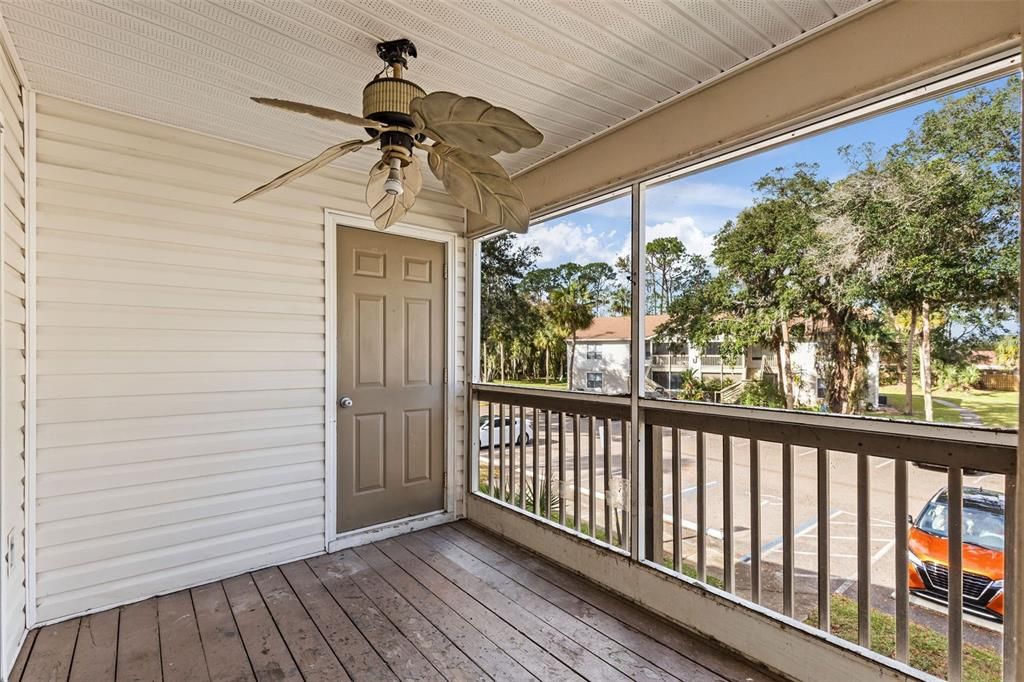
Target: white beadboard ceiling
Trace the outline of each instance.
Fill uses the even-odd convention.
[[[479,96],[520,113],[546,135],[541,147],[496,157],[512,174],[593,136],[866,4],[869,0],[319,0],[0,0],[0,8],[32,87],[43,92],[305,158],[340,140],[360,136],[360,130],[261,107],[248,100],[253,95],[293,99],[361,114],[361,88],[382,66],[373,49],[377,41],[407,37],[415,42],[419,55],[406,75],[428,91],[443,90]],[[368,154],[353,154],[338,164],[365,171],[371,162]]]

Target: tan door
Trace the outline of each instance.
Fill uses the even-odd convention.
[[[444,508],[445,348],[444,246],[439,243],[351,228],[340,228],[338,235],[338,496],[338,532],[351,530]]]

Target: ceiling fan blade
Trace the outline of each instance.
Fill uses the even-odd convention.
[[[371,140],[350,140],[327,148],[318,156],[286,172],[234,201],[233,203],[238,203],[270,190],[277,188],[289,182],[319,169],[325,166],[337,158],[354,151],[373,141]]]
[[[371,168],[366,191],[366,200],[376,227],[382,230],[386,229],[400,220],[413,205],[422,187],[423,181],[420,163],[416,157],[412,157],[409,164],[401,169],[403,189],[403,193],[399,195],[391,195],[385,192],[384,184],[388,177],[390,168],[384,160],[379,161]]]
[[[412,100],[410,104],[410,113],[416,127],[434,140],[462,148],[471,153],[492,156],[500,152],[512,153],[539,145],[543,139],[543,134],[518,115],[507,109],[493,105],[477,97],[463,97],[451,92],[440,91]]]
[[[483,216],[497,226],[519,233],[526,233],[529,221],[529,211],[521,191],[497,162],[489,157],[471,153],[463,149],[439,142],[430,147],[428,162],[431,171],[443,184],[448,193],[462,206],[470,211]]]
[[[286,100],[256,97],[251,97],[253,101],[264,105],[298,113],[307,114],[322,119],[342,122],[366,128],[373,128],[378,129],[386,126],[373,120],[323,107]]]

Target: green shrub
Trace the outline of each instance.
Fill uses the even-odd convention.
[[[750,382],[745,385],[738,401],[739,405],[761,407],[785,407],[785,399],[780,389],[772,379],[766,377]]]

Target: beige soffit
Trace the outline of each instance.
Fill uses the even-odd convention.
[[[632,121],[520,173],[516,178],[533,212],[543,212],[575,198],[616,187],[668,167],[711,154],[876,97],[885,92],[1008,48],[1019,47],[1020,7],[1018,0],[898,0],[857,15],[697,90]],[[469,225],[470,233],[486,232],[486,225],[473,217]]]
[[[409,37],[420,51],[408,75],[429,91],[442,89],[480,96],[522,114],[545,134],[544,145],[497,159],[511,172],[518,172],[678,96],[818,27],[866,6],[867,0],[565,0],[197,0],[54,2],[43,0],[1,0],[0,8],[33,88],[46,93],[305,158],[357,130],[258,107],[247,99],[251,94],[294,99],[359,113],[362,87],[381,67],[373,49],[377,40]],[[369,155],[354,154],[337,165],[367,171]]]

